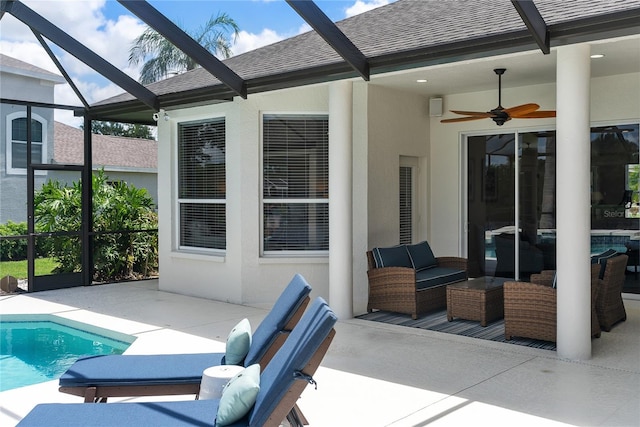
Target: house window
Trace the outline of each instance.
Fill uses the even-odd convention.
[[[178,124],[178,185],[179,249],[226,250],[226,207],[225,144],[225,122],[223,117],[204,121],[186,122]]]
[[[416,205],[415,201],[416,195],[416,175],[418,167],[418,158],[410,157],[400,156],[399,181],[399,244],[412,244],[415,232],[417,228],[416,223]]]
[[[262,202],[263,214],[263,254],[303,253],[308,255],[314,252],[325,254],[328,250],[329,216],[328,182],[329,178],[328,157],[328,117],[324,115],[263,115],[263,198]]]
[[[26,174],[27,166],[27,121],[26,112],[17,112],[7,116],[7,134],[6,157],[7,163],[6,168],[8,173],[13,174]],[[32,114],[31,121],[31,158],[32,164],[41,164],[46,162],[46,139],[47,120],[36,114]]]
[[[412,244],[412,229],[413,193],[412,168],[407,166],[400,166],[400,173],[399,203],[400,235],[400,244]]]

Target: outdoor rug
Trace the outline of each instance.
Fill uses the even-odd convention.
[[[493,322],[484,327],[480,326],[480,322],[458,319],[454,319],[451,323],[447,319],[446,310],[421,315],[418,319],[414,320],[408,315],[383,311],[378,311],[369,313],[356,317],[360,319],[417,328],[482,339],[555,351],[556,349],[556,344],[552,342],[514,337],[510,340],[506,340],[504,334],[504,320],[502,319]]]

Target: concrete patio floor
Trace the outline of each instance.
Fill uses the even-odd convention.
[[[626,299],[625,303],[628,319],[593,341],[592,359],[578,362],[560,359],[554,352],[354,319],[339,321],[335,339],[315,377],[319,387],[307,387],[298,404],[310,422],[310,427],[443,426],[489,425],[494,426],[640,426],[640,300]],[[0,297],[0,312],[4,314],[47,313],[137,336],[127,353],[173,353],[223,351],[228,332],[240,319],[247,317],[253,325],[258,325],[268,309],[242,306],[158,291],[157,281],[151,280]],[[82,398],[58,393],[56,380],[0,393],[0,426],[13,426],[39,402],[81,402]],[[164,400],[177,400],[191,397],[171,397]],[[160,400],[154,398],[120,400]]]

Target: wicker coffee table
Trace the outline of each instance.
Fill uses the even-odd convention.
[[[452,321],[454,317],[460,318],[468,320],[480,321],[481,326],[486,326],[488,322],[502,318],[504,314],[503,283],[510,279],[490,277],[480,277],[457,283],[451,284],[446,287],[447,305],[447,317],[448,321]]]

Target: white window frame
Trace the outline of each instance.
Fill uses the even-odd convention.
[[[179,155],[180,133],[180,125],[185,125],[210,122],[224,122],[225,126],[225,182],[227,172],[226,145],[227,139],[226,124],[226,116],[215,116],[197,117],[187,120],[183,120],[176,122],[174,135],[176,143],[174,149],[174,176],[176,177],[174,191],[176,196],[174,206],[175,212],[174,217],[176,220],[174,224],[175,236],[174,235],[175,242],[174,247],[179,252],[205,255],[224,256],[226,253],[226,249],[228,241],[227,229],[228,227],[228,221],[226,214],[227,193],[225,191],[225,198],[210,199],[180,198],[180,160]],[[225,209],[225,249],[185,245],[181,245],[181,205],[190,204],[213,205],[213,204],[224,205]]]
[[[13,143],[22,143],[27,144],[27,141],[18,141],[13,139],[13,130],[12,123],[14,119],[27,118],[27,111],[17,111],[6,116],[6,168],[7,174],[16,175],[27,175],[27,168],[15,168],[12,166],[13,162]],[[48,121],[38,114],[32,113],[30,118],[40,123],[42,127],[42,142],[36,144],[41,144],[41,164],[45,164],[47,160],[48,138]],[[34,171],[34,175],[46,175],[46,171],[38,170]]]
[[[329,120],[329,114],[326,112],[290,112],[262,112],[260,115],[260,187],[259,191],[260,203],[259,221],[260,225],[260,252],[261,256],[267,258],[300,257],[327,257],[330,250],[283,250],[273,251],[265,250],[264,244],[265,240],[264,218],[265,214],[265,204],[276,204],[280,203],[287,204],[324,204],[329,205],[329,197],[323,198],[293,199],[294,198],[270,199],[264,199],[264,184],[265,180],[264,171],[264,116],[298,117],[303,116],[322,116]],[[301,155],[306,155],[306,153],[301,153]]]
[[[404,168],[410,169],[411,173],[410,182],[411,188],[410,201],[411,205],[410,214],[411,231],[410,242],[404,242],[407,243],[415,243],[417,236],[418,222],[417,220],[418,216],[417,209],[418,211],[417,200],[417,189],[418,183],[417,179],[419,164],[418,159],[414,157],[400,156],[399,165],[399,173]],[[398,212],[399,218],[399,239],[401,236],[403,218],[400,211]],[[399,194],[401,189],[402,183],[400,178],[399,185]]]

